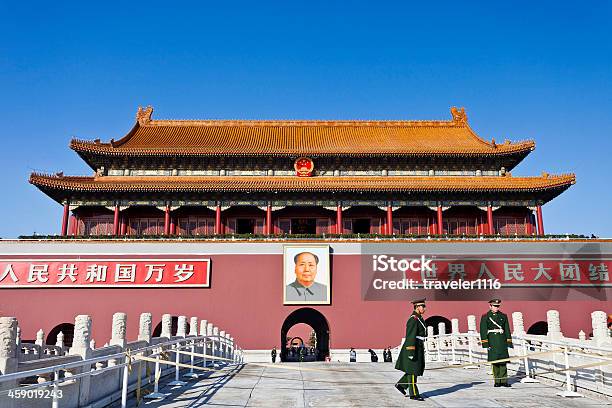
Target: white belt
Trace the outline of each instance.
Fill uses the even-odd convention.
[[[487,331],[489,332],[487,333],[496,333],[503,334],[504,331],[501,329],[492,329]]]
[[[416,335],[416,339],[423,341],[426,341],[427,339],[427,337],[417,336]]]

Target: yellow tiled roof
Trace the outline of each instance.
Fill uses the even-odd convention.
[[[526,154],[535,148],[534,141],[496,143],[483,140],[473,132],[467,123],[467,118],[464,109],[451,108],[453,119],[448,121],[290,121],[156,120],[151,120],[152,108],[143,109],[139,108],[136,125],[126,136],[117,141],[111,140],[108,144],[95,141],[71,140],[71,148],[78,152],[120,156],[129,155],[159,156],[164,155],[317,155],[449,155],[466,156]]]
[[[121,177],[113,176],[90,177],[46,175],[33,173],[30,178],[30,182],[38,187],[59,190],[90,192],[236,192],[257,191],[268,192],[272,191],[287,192],[305,191],[310,192],[343,191],[371,191],[376,192],[385,191],[408,192],[490,192],[513,191],[534,192],[560,188],[564,189],[575,183],[575,175],[571,174],[554,176],[546,175],[535,177],[488,176],[484,177],[450,176],[420,176],[308,177],[286,176],[265,177],[257,176],[125,176]]]

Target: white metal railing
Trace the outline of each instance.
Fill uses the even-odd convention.
[[[518,364],[524,373],[524,377],[520,382],[539,382],[535,377],[546,377],[564,382],[565,390],[558,395],[566,397],[582,396],[575,391],[577,387],[577,380],[579,376],[586,382],[591,383],[589,387],[582,387],[608,396],[612,396],[611,370],[604,367],[612,367],[612,347],[603,347],[592,344],[588,341],[568,338],[552,339],[546,336],[525,335],[512,335],[514,347],[510,353],[509,364]],[[430,336],[424,341],[426,361],[435,362],[444,362],[450,365],[460,365],[464,368],[473,368],[475,364],[486,362],[487,355],[486,349],[481,347],[479,334],[475,332],[453,333]],[[598,371],[597,377],[592,373],[586,373],[587,370]],[[555,378],[555,374],[563,376]]]
[[[140,360],[144,355],[155,360],[154,393],[147,396],[157,398],[164,397],[159,392],[159,382],[161,375],[161,363],[169,364],[163,357],[167,352],[175,354],[175,381],[178,381],[180,366],[189,366],[191,375],[196,367],[195,354],[195,348],[200,346],[204,350],[201,368],[208,371],[207,360],[212,363],[213,371],[218,362],[225,362],[223,366],[239,364],[243,362],[242,350],[226,337],[218,335],[201,335],[168,340],[143,347],[134,348],[126,347],[124,352],[105,355],[98,357],[81,360],[79,356],[63,356],[56,359],[67,360],[80,359],[77,361],[55,364],[39,368],[0,375],[0,387],[5,383],[14,383],[29,377],[36,377],[40,378],[39,383],[0,390],[0,402],[16,392],[22,394],[30,391],[37,392],[41,389],[49,391],[47,387],[51,387],[52,391],[47,394],[51,396],[53,408],[59,408],[60,402],[59,385],[104,372],[123,369],[123,373],[121,388],[121,406],[125,407],[127,403],[130,370],[134,360]],[[188,348],[191,352],[190,365],[180,363],[180,350]],[[112,360],[124,362],[117,364],[107,364]],[[211,355],[206,354],[209,344],[212,351]],[[46,360],[51,363],[54,358]],[[43,363],[43,359],[37,361]],[[107,366],[103,367],[104,362]]]

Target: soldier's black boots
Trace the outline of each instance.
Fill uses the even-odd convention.
[[[420,396],[410,396],[410,399],[413,400],[424,401],[424,398]]]
[[[400,386],[399,384],[395,384],[395,388],[401,393],[402,393],[405,397],[406,393],[405,389]]]

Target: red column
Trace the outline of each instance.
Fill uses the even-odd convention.
[[[126,235],[127,230],[126,215],[121,215],[120,220],[120,235]]]
[[[115,204],[114,215],[113,234],[116,235],[120,234],[119,233],[119,217],[120,215],[119,210],[119,206]]]
[[[170,235],[175,235],[176,233],[176,220],[175,216],[171,216],[170,220]]]
[[[443,223],[442,206],[440,205],[438,205],[437,210],[437,234],[442,235],[443,233]]]
[[[337,234],[341,234],[343,233],[342,216],[342,207],[341,205],[337,205],[337,209],[336,228],[336,232]]]
[[[165,210],[164,229],[164,233],[165,235],[169,235],[170,231],[170,208],[167,204]]]
[[[538,235],[542,236],[543,235],[545,234],[544,229],[543,223],[543,219],[541,205],[537,205],[536,207],[537,225]]]
[[[488,233],[489,235],[493,235],[494,233],[493,216],[492,207],[489,203],[489,205],[487,205],[487,215],[488,229]]]
[[[70,216],[69,225],[68,234],[72,236],[76,236],[77,235],[76,230],[76,217],[73,215]]]
[[[67,233],[69,215],[69,203],[65,202],[63,208],[63,215],[61,227],[61,235],[66,237]]]
[[[272,235],[272,218],[271,205],[269,204],[267,205],[266,214],[266,234],[268,235]]]
[[[389,235],[393,235],[393,219],[392,208],[391,206],[387,206],[387,226],[386,233]]]
[[[216,208],[215,230],[215,233],[218,235],[222,234],[221,233],[221,209],[220,205],[217,205]]]
[[[526,223],[525,225],[526,231],[526,235],[531,235],[533,234],[533,230],[531,220],[531,212],[529,212],[529,214],[525,219]]]

